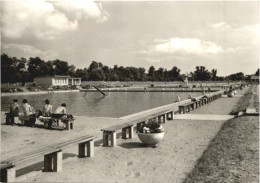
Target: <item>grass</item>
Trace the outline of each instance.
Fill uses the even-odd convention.
[[[210,143],[210,144],[202,156],[197,162],[193,170],[187,177],[184,182],[186,183],[201,182],[243,182],[249,183],[254,182],[258,182],[259,176],[259,146],[258,141],[259,133],[258,116],[244,116],[227,121],[224,123],[221,129],[214,139]]]
[[[246,109],[250,104],[250,99],[251,99],[253,95],[253,91],[255,88],[254,86],[250,86],[250,87],[243,97],[241,97],[241,98],[236,106],[232,111],[230,114],[232,115],[236,115],[241,111],[245,111]]]
[[[259,116],[242,116],[227,121],[223,124],[220,130],[215,137],[210,143],[208,147],[204,152],[200,159],[199,158],[194,168],[191,173],[189,173],[183,183],[206,182],[238,182],[244,183],[259,182]],[[258,96],[253,98],[256,100],[250,100],[252,96],[252,92],[254,88],[250,88],[246,95],[239,100],[239,104],[234,111],[240,111],[250,105],[250,101],[258,104]]]

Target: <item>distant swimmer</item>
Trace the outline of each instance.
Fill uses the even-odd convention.
[[[188,99],[192,99],[192,97],[189,93]]]
[[[178,94],[177,96],[177,102],[180,102],[181,100]]]

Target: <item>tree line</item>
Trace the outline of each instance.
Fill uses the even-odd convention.
[[[206,81],[241,80],[245,80],[245,75],[241,72],[230,75],[226,77],[217,76],[217,69],[213,69],[209,71],[203,66],[197,66],[193,72],[186,74],[181,74],[181,71],[178,67],[174,66],[169,70],[165,68],[159,68],[156,70],[154,66],[150,67],[147,74],[145,68],[141,67],[126,67],[115,65],[111,68],[105,65],[100,62],[92,61],[88,68],[82,68],[84,69],[77,68],[73,65],[69,65],[67,61],[64,61],[57,59],[50,61],[45,61],[39,57],[30,57],[29,59],[23,58],[10,57],[6,54],[1,54],[1,83],[14,82],[31,82],[36,77],[58,75],[68,75],[74,77],[78,77],[82,79],[82,81],[183,81],[187,74],[190,79],[190,80],[199,81]],[[257,70],[258,74],[259,74],[259,69]]]

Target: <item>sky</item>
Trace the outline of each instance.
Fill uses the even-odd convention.
[[[217,76],[225,76],[238,72],[243,72],[247,74],[254,74],[259,67],[259,42],[260,38],[259,1],[163,1],[98,1],[72,0],[52,1],[34,0],[32,1],[1,1],[1,52],[13,57],[39,57],[46,61],[50,60],[59,59],[74,65],[78,68],[88,67],[92,61],[100,62],[110,67],[115,65],[124,66],[144,67],[148,71],[149,67],[153,66],[157,69],[161,67],[169,70],[175,66],[181,69],[182,74],[195,70],[195,66],[205,66],[207,70],[217,69]]]

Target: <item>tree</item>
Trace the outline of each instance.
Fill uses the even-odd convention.
[[[212,69],[211,74],[212,72],[212,80],[214,80],[214,82],[217,78],[217,69]]]
[[[154,73],[156,73],[156,77],[154,77],[158,79],[156,80],[163,81],[164,81],[164,69],[163,68],[159,68],[157,72]]]
[[[69,71],[69,69],[68,62],[64,61],[62,61],[57,59],[52,62],[54,70],[54,74],[57,75],[68,75]]]
[[[74,65],[70,65],[68,68],[68,74],[73,77],[76,76],[76,67]]]
[[[194,76],[195,78],[193,79],[203,81],[207,81],[211,79],[211,73],[203,66],[197,66],[195,72],[194,71]]]
[[[155,68],[152,66],[151,66],[148,71],[148,76],[150,81],[154,81],[155,77]]]
[[[174,66],[169,72],[169,76],[171,81],[175,81],[179,80],[180,76],[180,71],[181,71],[178,67]]]
[[[237,72],[239,73],[232,74],[226,77],[226,79],[228,79],[233,81],[237,81],[240,80],[238,81],[243,80],[245,79],[244,73],[242,72]]]
[[[255,74],[256,75],[260,76],[259,75],[259,69],[258,69]]]
[[[138,67],[139,72],[139,76],[138,81],[145,81],[147,79],[147,75],[145,73],[145,68],[140,67],[139,69]]]
[[[34,58],[30,57],[29,60],[28,64],[26,65],[28,65],[28,69],[30,77],[30,78],[32,81],[34,77],[41,76],[42,72],[40,68],[41,68],[42,65],[43,67],[44,61],[39,58],[40,57],[36,57]]]

